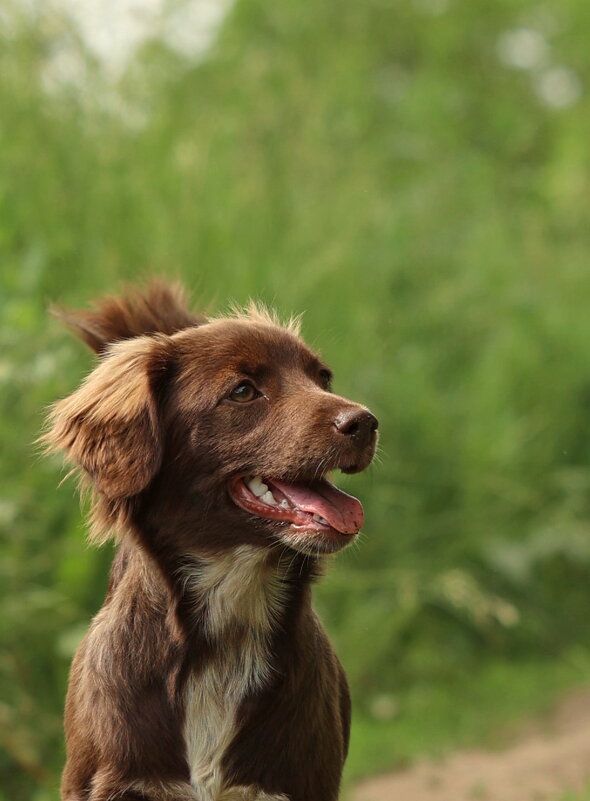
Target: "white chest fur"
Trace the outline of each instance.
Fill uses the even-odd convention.
[[[268,644],[272,627],[282,607],[283,589],[277,568],[268,566],[268,552],[248,546],[240,546],[221,558],[201,560],[199,570],[187,577],[187,589],[194,588],[201,600],[196,611],[203,619],[207,634],[216,644],[216,654],[205,667],[188,680],[186,691],[185,741],[192,784],[200,801],[218,801],[224,788],[224,778],[221,771],[222,758],[236,731],[236,714],[243,699],[250,692],[263,684],[272,670]]]

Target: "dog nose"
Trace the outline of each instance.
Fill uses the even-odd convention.
[[[352,437],[358,442],[364,444],[370,442],[378,428],[378,420],[372,413],[365,409],[350,408],[340,412],[334,420],[334,424],[336,428],[341,434]]]

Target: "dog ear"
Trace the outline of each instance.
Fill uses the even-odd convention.
[[[156,395],[158,380],[166,370],[168,351],[165,341],[168,337],[150,337],[144,336],[121,342],[112,346],[99,366],[92,371],[77,391],[54,405],[49,416],[49,427],[42,439],[49,451],[65,451],[69,460],[84,470],[97,490],[109,500],[122,500],[138,494],[150,483],[160,467],[162,455],[162,441]]]

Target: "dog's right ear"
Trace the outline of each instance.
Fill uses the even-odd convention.
[[[162,454],[162,439],[157,400],[157,387],[165,372],[169,358],[169,338],[165,336],[142,336],[115,344],[107,352],[103,361],[92,371],[78,390],[53,406],[48,419],[48,429],[41,439],[50,451],[64,451],[71,462],[82,468],[100,494],[109,501],[119,501],[130,498],[145,489],[160,468]]]

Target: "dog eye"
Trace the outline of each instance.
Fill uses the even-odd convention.
[[[333,376],[330,370],[323,368],[325,369],[321,369],[319,373],[322,386],[326,391],[331,391],[332,387],[332,382]]]
[[[230,400],[240,403],[247,403],[252,401],[261,396],[261,394],[254,385],[247,381],[244,381],[233,389],[228,396]]]

